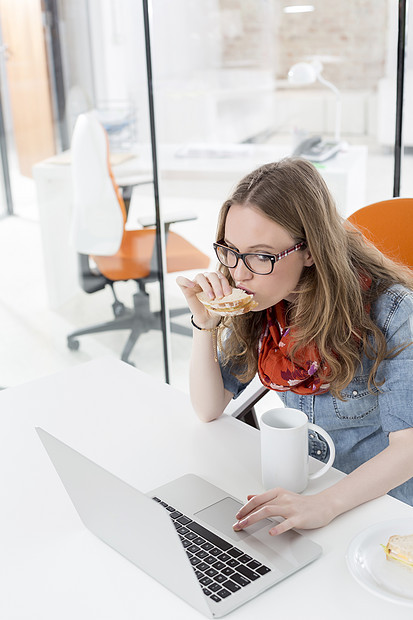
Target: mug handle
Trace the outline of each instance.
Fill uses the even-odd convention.
[[[317,425],[309,422],[308,425],[308,430],[313,430],[319,434],[324,438],[327,443],[329,447],[330,453],[329,459],[322,468],[308,476],[311,481],[318,478],[325,474],[331,467],[333,463],[335,456],[335,447],[333,441],[327,432],[323,429]]]

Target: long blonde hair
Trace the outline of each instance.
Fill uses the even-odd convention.
[[[411,270],[387,258],[363,237],[357,229],[341,219],[333,199],[322,177],[311,162],[297,158],[287,158],[278,162],[264,165],[242,179],[231,196],[222,206],[217,227],[217,242],[225,238],[225,222],[230,207],[235,204],[256,209],[288,231],[296,242],[304,241],[312,256],[314,265],[304,268],[296,290],[297,294],[288,311],[287,321],[294,329],[294,344],[292,355],[310,343],[315,343],[322,358],[331,369],[328,378],[333,396],[341,398],[341,392],[353,378],[364,354],[374,361],[368,383],[379,387],[375,380],[377,369],[383,359],[396,355],[400,350],[388,351],[385,337],[366,310],[391,284],[399,283],[413,289],[413,274]],[[258,341],[264,325],[266,310],[228,319],[224,322],[230,329],[226,338],[219,339],[223,363],[230,363],[239,379],[245,381],[252,379],[257,371]],[[221,270],[234,285],[228,269],[220,265]],[[364,277],[371,281],[370,287],[362,286]]]

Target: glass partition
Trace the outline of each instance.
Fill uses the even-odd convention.
[[[9,163],[16,217],[13,221],[11,254],[7,263],[7,286],[2,286],[0,295],[5,311],[3,330],[8,332],[7,349],[0,362],[4,365],[0,384],[7,386],[104,355],[119,357],[164,380],[167,369],[165,363],[165,335],[161,325],[160,278],[162,267],[157,250],[157,234],[153,234],[156,219],[151,151],[144,27],[142,3],[131,1],[115,2],[111,0],[53,0],[12,2],[3,0],[0,4],[3,38],[8,50],[6,69],[9,151]],[[112,279],[126,279],[114,284],[114,292],[96,275],[101,262],[99,252],[89,261],[84,228],[82,258],[78,254],[79,244],[73,232],[73,210],[74,192],[72,177],[74,153],[70,149],[73,130],[79,115],[92,112],[104,128],[110,149],[110,166],[127,210],[126,243],[137,248],[130,269],[121,258],[119,271],[106,271]],[[104,205],[113,199],[106,197],[107,175],[106,155],[99,150],[104,142],[95,136],[97,159],[83,160],[83,175],[88,185],[84,191],[90,203],[102,202],[102,214],[96,213],[96,230],[101,230],[112,216],[114,229],[121,219],[121,206],[116,216],[104,215]],[[111,321],[116,318],[116,330],[99,331],[68,337],[79,330]],[[139,335],[130,353],[125,349],[132,330]],[[119,329],[133,314],[138,318],[126,329]],[[104,177],[100,179],[101,160],[106,168]],[[78,188],[77,203],[82,202]],[[9,234],[4,226],[0,233]]]
[[[398,24],[399,3],[395,0],[368,0],[339,3],[322,0],[300,3],[289,0],[256,1],[252,0],[176,0],[173,4],[153,0],[153,35],[155,90],[161,173],[163,181],[163,203],[193,209],[199,218],[191,227],[191,238],[211,256],[211,267],[215,262],[211,249],[219,207],[240,178],[258,165],[296,153],[310,157],[326,180],[344,217],[366,204],[391,197],[393,192]],[[413,195],[411,168],[409,93],[411,52],[407,52],[402,195]],[[189,352],[189,344],[182,341],[181,347],[173,342],[173,367],[184,369],[183,348]]]
[[[165,355],[170,357],[171,382],[186,390],[191,343],[189,315],[180,313],[186,304],[174,280],[179,273],[191,277],[198,271],[214,268],[215,260],[212,250],[218,210],[237,180],[260,164],[296,153],[309,154],[326,179],[344,217],[364,205],[393,195],[398,23],[398,0],[350,0],[345,3],[316,0],[304,4],[286,0],[157,0],[137,2],[133,0],[0,0],[1,29],[6,56],[2,92],[12,202],[16,218],[0,220],[1,263],[8,259],[0,294],[8,339],[1,384],[13,384],[105,354],[120,357],[128,333],[123,331],[81,336],[79,350],[69,352],[66,335],[83,326],[112,319],[113,298],[109,289],[87,294],[79,285],[76,251],[70,241],[72,198],[69,149],[74,125],[80,114],[93,110],[108,134],[114,177],[125,184],[138,174],[141,183],[123,194],[128,207],[127,230],[142,230],[156,220],[156,213],[163,221],[160,249],[177,234],[204,255],[202,268],[187,264],[172,268],[164,254],[153,253],[151,281],[144,285],[151,311],[172,310],[174,328],[170,336],[162,333],[159,315],[155,326],[141,335],[129,358],[139,369],[165,377]],[[407,36],[401,196],[413,195],[413,142],[410,110],[413,84],[412,41]],[[154,111],[151,126],[148,99],[148,71],[143,9],[147,7],[150,20]],[[134,293],[143,293],[133,281],[115,286],[120,301],[129,304]],[[155,130],[159,176],[154,194],[153,141]],[[165,276],[162,304],[158,264],[171,269]],[[0,210],[6,214],[7,201],[2,199]],[[412,14],[407,29],[412,30]]]

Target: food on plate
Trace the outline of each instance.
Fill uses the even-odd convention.
[[[387,560],[393,560],[398,561],[412,568],[413,568],[413,534],[408,535],[394,535],[389,538],[386,546],[383,545],[386,555]]]
[[[247,313],[259,304],[253,299],[253,295],[246,293],[243,289],[233,288],[231,294],[218,299],[211,300],[204,292],[198,293],[197,296],[200,302],[206,307],[209,312],[223,316],[233,316]]]

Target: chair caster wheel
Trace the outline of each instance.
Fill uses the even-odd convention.
[[[68,348],[73,351],[77,351],[79,349],[80,345],[80,344],[79,340],[72,339],[68,339]]]
[[[119,318],[123,316],[125,313],[126,309],[125,305],[121,302],[115,301],[112,305],[113,310],[115,318]]]

